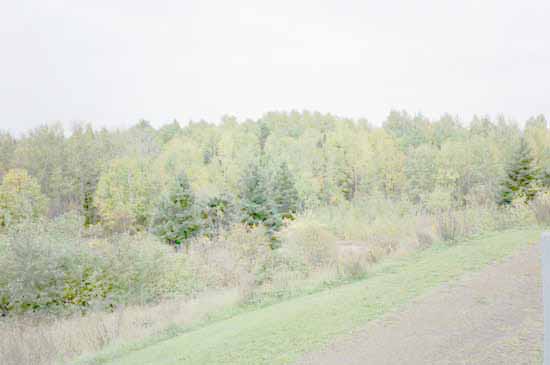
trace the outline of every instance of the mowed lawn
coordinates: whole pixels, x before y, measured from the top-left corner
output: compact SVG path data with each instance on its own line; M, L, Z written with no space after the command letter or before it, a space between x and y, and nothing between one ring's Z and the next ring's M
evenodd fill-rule
M223 365L236 364L258 365L263 364L290 364L305 352L315 350L335 337L349 332L393 309L397 308L440 284L453 280L465 272L479 270L484 266L514 253L518 248L537 242L540 236L540 230L533 229L508 231L490 234L454 245L436 245L429 249L401 258L389 259L373 268L367 279L244 313L235 317L214 323L136 351L114 354L96 358L93 364L129 365L152 364L158 365L193 364Z

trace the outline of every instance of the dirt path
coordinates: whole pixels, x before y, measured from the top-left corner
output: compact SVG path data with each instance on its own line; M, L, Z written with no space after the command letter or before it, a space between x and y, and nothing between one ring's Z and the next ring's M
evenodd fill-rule
M306 365L425 364L540 364L543 329L540 268L540 247L531 246L500 263L491 265L480 272L469 274L452 284L443 286L416 300L400 310L370 323L364 328L338 340L321 351L307 355L297 364Z

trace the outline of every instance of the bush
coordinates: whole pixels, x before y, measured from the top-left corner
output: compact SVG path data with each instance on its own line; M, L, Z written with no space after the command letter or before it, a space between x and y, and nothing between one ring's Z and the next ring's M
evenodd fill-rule
M180 258L171 252L170 248L159 244L158 240L145 236L116 236L109 240L90 239L85 237L82 227L83 219L75 215L67 215L50 222L44 221L38 224L28 222L12 227L0 240L3 252L0 256L0 301L1 309L4 313L8 312L82 310L97 306L110 308L117 303L144 302L158 299L177 291L183 291L186 276L178 262Z
M417 241L419 245L420 248L426 248L432 246L432 245L434 241L432 235L424 231L417 231L416 233Z
M238 225L229 231L222 234L216 239L210 239L206 237L198 238L193 241L185 258L185 263L198 286L196 290L201 290L221 288L240 288L246 298L256 284L256 277L261 268L271 257L270 243L263 226L250 229L243 225Z
M458 238L462 237L463 231L458 212L451 209L449 209L436 215L435 222L436 220L436 230L440 238L445 241L454 242L458 240Z
M82 306L87 306L97 298L104 297L110 288L95 268L99 265L98 258L88 253L84 242L79 239L79 234L74 229L77 225L81 225L81 221L72 216L58 219L54 224L41 224L25 223L12 227L3 238L6 249L0 260L1 279L0 288L4 312L13 310L20 311L49 309L72 304Z
M500 230L509 229L515 227L530 225L536 223L535 215L533 211L525 201L523 198L519 197L512 202L511 204L500 207L494 210L495 229Z
M281 235L284 249L289 250L292 256L299 257L307 267L314 270L335 264L337 259L336 237L323 225L312 220L302 219L289 226Z
M546 190L539 192L536 197L532 202L531 200L530 206L535 216L537 223L544 226L550 226L550 190Z

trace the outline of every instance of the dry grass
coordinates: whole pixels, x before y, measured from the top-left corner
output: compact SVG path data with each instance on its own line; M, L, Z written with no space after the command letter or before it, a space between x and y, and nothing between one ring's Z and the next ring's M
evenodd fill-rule
M404 207L395 206L384 211L366 204L361 206L332 207L321 213L302 215L280 232L281 249L271 250L264 230L260 228L251 230L243 226L237 226L216 240L198 239L191 244L186 252L174 255L169 273L161 283L167 289L183 286L187 295L193 295L196 299L165 300L155 305L129 306L111 313L93 311L87 315L61 319L28 316L0 320L0 365L49 364L72 359L83 354L96 352L111 344L137 340L175 328L185 327L222 308L234 307L243 303L257 303L274 298L279 299L318 289L327 283L364 277L373 264L390 255L399 255L426 248L438 241L454 241L480 232L509 227L535 219L532 209L519 206L506 210L482 209L475 208L435 215L421 215Z
M205 318L208 314L224 308L235 306L240 299L238 291L234 290L206 292L195 300L169 300L153 306L133 306L119 309L111 313L101 312L94 312L87 315L61 319L28 316L16 319L6 319L0 322L0 365L42 365L68 362L80 355L97 352L109 344L138 340L161 333L174 327L186 326Z
M532 209L538 224L545 226L550 226L550 190L547 190L538 194L536 198L532 201L530 205Z

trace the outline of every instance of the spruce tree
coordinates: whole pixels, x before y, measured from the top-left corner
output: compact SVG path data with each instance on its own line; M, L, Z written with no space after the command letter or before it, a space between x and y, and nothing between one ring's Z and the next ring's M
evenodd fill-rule
M281 164L274 177L273 186L273 198L276 210L279 216L284 219L294 219L299 207L299 199L298 192L295 186L294 177L291 173L286 162Z
M508 168L506 178L502 184L501 190L499 196L499 205L509 204L517 197L522 196L527 201L532 200L536 194L535 183L537 172L534 166L533 161L529 147L526 141L522 138L520 142L520 145L514 156L512 161Z
M268 188L267 179L257 164L251 164L246 171L241 180L241 190L240 194L242 218L242 222L252 227L263 223L269 218L272 213L272 203L269 198L268 193Z
M235 206L233 197L228 194L223 194L209 198L201 211L201 217L203 220L203 225L202 233L211 238L218 236L222 231L230 228L236 217Z
M195 204L195 197L186 175L183 173L177 177L175 182L166 195L161 200L157 208L157 211L153 219L152 232L170 244L180 248L184 242L198 233L200 228L197 211Z

